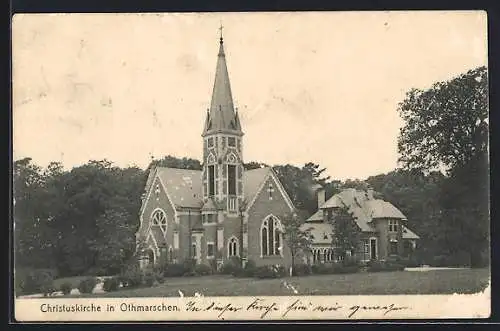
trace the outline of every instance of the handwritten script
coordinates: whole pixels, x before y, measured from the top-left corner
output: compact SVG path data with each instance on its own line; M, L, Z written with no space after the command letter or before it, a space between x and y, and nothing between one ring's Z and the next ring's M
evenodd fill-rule
M344 305L338 302L328 303L321 303L308 301L307 299L299 298L288 300L286 304L279 300L274 300L266 298L251 298L248 303L242 304L240 299L237 303L231 302L219 302L207 297L205 300L198 300L188 299L185 305L185 311L188 313L198 313L213 312L220 319L230 318L229 317L246 319L251 318L265 319L300 318L311 316L318 318L346 318L350 319L355 318L389 318L394 317L395 312L412 309L410 307L398 305L394 303L376 305L370 304L353 304Z

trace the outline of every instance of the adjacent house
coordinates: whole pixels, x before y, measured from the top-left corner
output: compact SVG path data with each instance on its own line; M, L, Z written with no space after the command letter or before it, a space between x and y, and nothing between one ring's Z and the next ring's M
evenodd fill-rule
M397 255L403 257L409 257L414 250L419 237L407 227L407 217L391 203L375 197L372 189L365 190L357 190L353 188L343 190L326 201L324 189L319 189L317 193L318 199L318 210L304 222L303 228L311 230L312 240L312 245L309 257L309 262L314 263L332 262L338 259L332 246L332 236L334 229L335 211L345 207L352 215L361 239L357 251L348 253L360 261L381 260L385 259L391 255Z

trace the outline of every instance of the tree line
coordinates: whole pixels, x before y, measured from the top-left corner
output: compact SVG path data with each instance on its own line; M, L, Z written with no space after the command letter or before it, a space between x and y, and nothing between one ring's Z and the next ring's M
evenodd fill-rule
M489 248L489 198L487 70L483 67L469 71L448 81L437 83L427 90L412 89L399 105L398 111L405 122L398 139L401 167L393 171L363 179L336 180L324 175L326 169L311 161L300 167L293 165L274 165L273 168L297 208L309 215L317 210L317 199L311 187L318 183L325 188L327 198L345 188L351 187L361 189L371 186L380 197L394 204L407 216L409 225L421 238L418 254L424 259L439 255L453 256L465 255L472 265L483 265ZM13 166L14 234L15 267L48 268L55 269L62 276L98 273L116 274L135 252L135 234L139 225L139 210L146 179L153 166L161 166L200 170L203 164L197 159L168 156L152 161L145 170L137 167L118 167L108 160L92 161L65 171L60 163L52 162L44 169L28 158L15 161ZM244 168L249 169L265 166L260 162L248 162Z

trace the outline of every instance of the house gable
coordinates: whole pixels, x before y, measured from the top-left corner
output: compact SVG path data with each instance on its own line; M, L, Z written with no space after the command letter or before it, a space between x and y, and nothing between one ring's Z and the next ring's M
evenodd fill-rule
M280 194L285 203L287 204L292 213L295 209L295 208L290 198L286 192L283 186L275 173L272 168L268 168L268 172L264 179L260 184L256 194L255 195L247 206L247 212L252 208L256 201L263 192L267 192L267 187L268 189L270 183L273 185L274 195Z
M157 175L151 182L147 196L143 203L143 204L140 216L140 220L141 224L138 233L138 239L148 239L149 236L152 236L157 247L166 245L173 242L173 231L176 225L176 212L173 204L172 204L167 192L159 177ZM164 233L160 228L152 226L152 218L154 213L160 210L164 212L167 220L166 232Z

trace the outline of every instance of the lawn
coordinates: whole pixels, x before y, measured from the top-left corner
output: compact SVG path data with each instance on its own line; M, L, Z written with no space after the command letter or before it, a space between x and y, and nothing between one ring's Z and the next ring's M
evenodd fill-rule
M125 289L116 292L85 295L79 295L79 297L179 297L179 289L186 296L193 296L196 291L206 296L269 296L292 295L293 291L284 286L285 281L298 290L298 295L339 295L402 294L437 294L474 293L482 291L488 284L490 274L489 269L484 269L442 270L435 270L423 272L402 271L392 272L345 274L329 275L316 275L278 279L269 279L237 278L219 275L196 277L166 278L165 283L149 288Z

